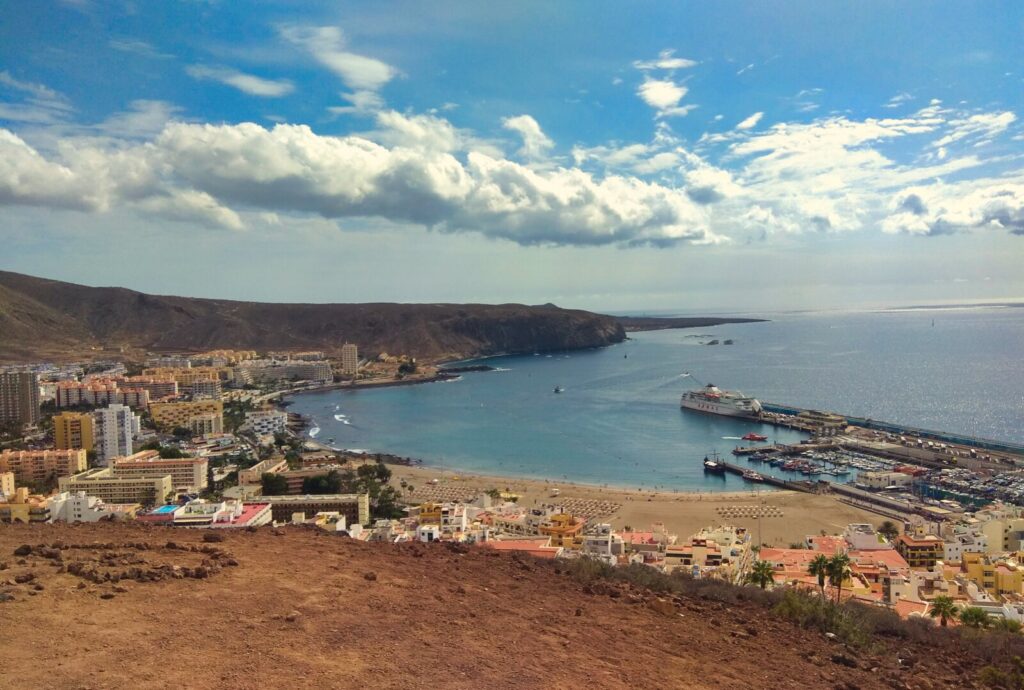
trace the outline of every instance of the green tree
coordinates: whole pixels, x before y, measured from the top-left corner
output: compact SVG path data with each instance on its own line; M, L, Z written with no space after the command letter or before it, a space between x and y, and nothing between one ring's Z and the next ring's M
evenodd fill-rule
M171 432L174 437L181 439L191 439L193 434L191 430L183 427L175 427Z
M823 554L819 554L808 564L808 573L817 578L818 584L822 599L825 599L825 586L826 580L829 575L829 558Z
M264 473L261 475L262 495L286 495L288 492L288 487L287 480L281 475L273 473Z
M888 540L891 542L899 535L899 529L895 523L889 520L885 520L879 527L877 531Z
M962 609L959 613L959 619L963 625L974 628L987 628L992 622L989 616L982 608L974 606L969 606Z
M850 558L844 553L837 553L828 560L828 574L829 584L836 588L836 602L838 603L841 599L841 594L843 583L850 573Z
M761 589L765 589L769 583L770 584L774 582L774 570L771 564L767 561L761 560L756 560L746 578L747 583L758 585Z
M928 613L930 617L939 619L942 627L946 627L949 620L954 620L959 616L959 611L953 599L945 595L941 595L934 598Z
M1022 629L1022 625L1019 621L1002 617L995 617L992 623L993 630L1014 634L1020 633Z

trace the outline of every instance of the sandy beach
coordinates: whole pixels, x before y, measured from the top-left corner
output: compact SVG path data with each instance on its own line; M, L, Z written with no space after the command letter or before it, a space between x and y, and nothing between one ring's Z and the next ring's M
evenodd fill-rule
M414 488L413 498L425 500L467 497L482 490L496 489L519 494L519 504L528 507L549 503L568 503L582 511L590 511L589 520L609 523L618 529L629 526L637 530L649 530L652 523L663 522L669 532L684 539L705 526L728 524L749 528L756 543L758 531L757 507L761 506L760 533L764 545L783 546L802 540L808 535L840 532L850 522L880 523L886 518L845 504L832 497L788 491L771 490L734 492L674 492L609 488L561 481L528 479L475 474L424 466L392 466L394 484L400 487L403 481Z

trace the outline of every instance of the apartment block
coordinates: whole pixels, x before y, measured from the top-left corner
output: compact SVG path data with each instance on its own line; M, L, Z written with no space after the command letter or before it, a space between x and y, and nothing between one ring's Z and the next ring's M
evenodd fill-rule
M115 457L130 455L133 450L133 440L141 428L140 417L132 412L131 408L120 404L112 404L105 408L95 410L93 414L95 433L95 447L98 465L107 466Z
M227 367L199 367L183 368L158 367L143 369L143 375L164 378L170 378L176 381L181 389L190 386L198 381L217 381L230 379L231 369Z
M176 397L179 393L179 387L177 382L171 377L165 377L147 376L143 375L141 376L123 377L117 380L118 386L122 388L129 388L145 390L149 393L150 401L171 397Z
M222 393L222 385L220 380L211 380L207 381L196 381L184 387L185 391L192 395L194 399L207 398L217 400L221 399Z
M355 344L345 343L341 349L341 374L347 376L353 376L357 373L359 361L358 349Z
M32 372L6 371L0 371L0 423L9 422L15 422L30 426L38 424L40 417L40 388L38 375Z
M16 487L15 480L15 476L13 472L0 472L0 497L9 497L14 495Z
M193 416L189 420L188 427L194 436L198 437L215 434L219 434L223 433L223 421L222 416L214 413L205 413Z
M16 450L5 450L0 453L0 473L12 471L18 483L38 482L45 481L50 478L68 476L87 469L87 458L85 449L72 449L70 450L46 450L38 451Z
M279 523L291 523L293 515L301 512L306 520L321 512L337 512L345 517L348 523L364 525L369 522L369 494L356 494L311 495L299 496L265 496L260 498L261 501L270 503L273 521Z
M30 495L27 488L22 487L17 489L12 496L8 496L5 501L0 502L0 523L10 523L19 522L24 524L49 522L51 517L48 498L44 496Z
M63 412L53 417L55 440L56 449L83 449L87 451L94 450L94 420L92 415L87 413Z
M89 523L118 517L125 518L134 518L142 506L138 503L126 504L109 504L94 496L90 496L83 492L71 493L65 492L49 497L50 520L54 522L58 521L72 523L80 522Z
M276 433L282 433L286 431L287 419L287 413L279 410L259 410L248 412L241 430L254 433L257 437L265 435L272 435Z
M193 417L205 414L213 414L220 418L220 426L223 427L223 403L218 400L200 400L189 402L175 402L153 403L150 407L150 413L157 428L162 431L170 431L177 427L190 428L190 422Z
M173 484L170 474L155 476L121 475L116 473L113 467L91 469L59 480L59 491L73 493L82 492L101 499L108 503L149 505L162 504L173 492Z
M114 459L112 466L114 477L155 477L170 476L171 484L173 489L189 492L202 490L208 486L208 460L204 458L189 458L167 459L160 458L156 450L146 450L129 456Z
M101 406L113 404L121 404L136 408L144 408L149 405L150 399L149 392L143 389L133 388L121 388L112 380L84 382L60 382L57 386L55 399L57 408L75 407L80 405Z
M895 547L897 551L907 562L911 568L926 569L933 568L937 562L942 561L945 553L944 540L932 535L920 537L902 534L897 537Z

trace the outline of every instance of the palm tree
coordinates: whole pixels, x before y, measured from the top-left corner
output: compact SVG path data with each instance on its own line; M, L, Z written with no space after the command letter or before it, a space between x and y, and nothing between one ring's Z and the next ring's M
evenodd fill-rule
M826 579L829 572L829 559L823 554L819 554L808 564L808 573L813 576L816 576L822 599L826 598L824 592Z
M946 627L949 620L954 620L958 617L959 611L951 597L941 595L934 598L928 613L933 618L939 618L942 627Z
M959 618L962 624L974 628L987 628L992 622L988 614L982 608L974 606L970 606L962 609L959 613Z
M774 582L774 570L770 562L762 560L756 560L746 578L747 582L753 584L757 585L764 590L767 585Z
M885 520L879 527L877 531L889 541L893 541L899 534L899 530L895 523L889 520Z
M836 587L836 602L840 603L842 586L850 571L850 558L844 553L837 553L828 560L828 577L830 585Z

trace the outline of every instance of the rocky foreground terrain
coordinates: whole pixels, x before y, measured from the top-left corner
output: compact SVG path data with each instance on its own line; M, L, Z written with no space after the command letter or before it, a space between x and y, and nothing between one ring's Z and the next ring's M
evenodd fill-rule
M926 688L971 687L980 664L965 653L937 652L917 643L880 641L877 650L851 650L817 632L802 629L747 601L731 605L690 596L664 597L623 584L600 581L584 584L566 573L562 564L478 548L417 544L365 544L309 528L263 528L253 531L189 531L127 524L0 526L0 619L4 683L17 688L350 688L625 688Z

